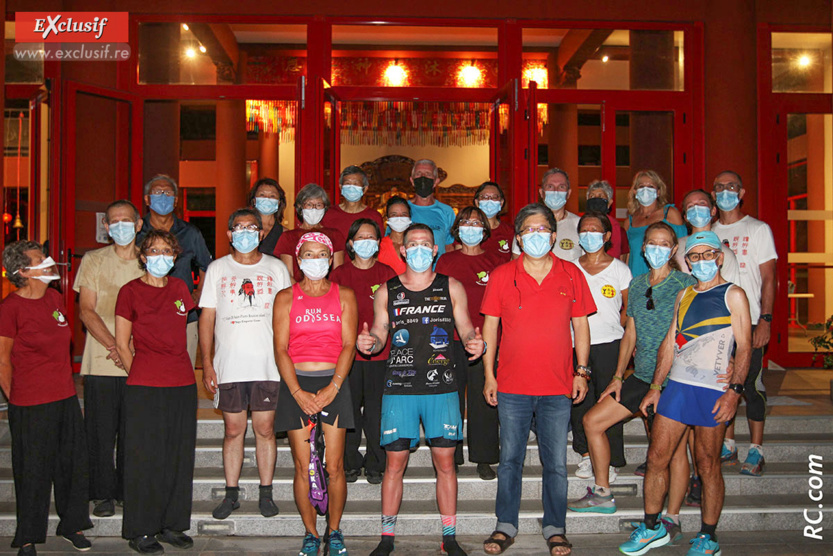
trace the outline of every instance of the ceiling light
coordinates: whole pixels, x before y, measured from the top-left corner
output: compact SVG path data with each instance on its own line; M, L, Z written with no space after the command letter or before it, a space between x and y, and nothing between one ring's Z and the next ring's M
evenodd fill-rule
M811 64L811 60L810 56L806 55L801 55L798 59L798 65L803 68L807 67Z
M199 47L199 51L204 54L205 53L208 51L204 45L200 45Z
M463 87L478 87L481 83L482 74L480 69L473 62L469 65L465 65L461 67L458 73L458 83Z
M398 64L398 61L394 61L385 71L384 76L387 86L396 87L400 87L405 84L408 75L406 70Z
M606 63L607 62L609 61L609 57L608 55L604 55L602 58L602 62Z
M182 29L185 31L189 31L189 26L187 24L183 23L182 25Z
M190 58L194 58L196 55L196 51L194 48L190 47L185 50L185 53L186 57Z
M527 82L531 82L533 81L537 83L539 88L545 89L548 88L548 73L546 67L530 67L523 71Z

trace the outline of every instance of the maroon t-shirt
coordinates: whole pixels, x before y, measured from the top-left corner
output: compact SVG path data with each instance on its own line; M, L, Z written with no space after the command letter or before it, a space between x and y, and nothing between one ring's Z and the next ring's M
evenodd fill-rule
M274 251L274 256L288 255L292 258L293 264L292 272L295 282L299 282L303 278L303 274L298 266L295 251L298 242L305 233L312 232L317 232L322 233L328 237L333 244L334 252L344 251L346 245L345 236L335 228L326 227L322 227L314 230L308 230L297 228L292 230L284 231L278 241Z
M508 262L511 258L511 249L515 233L513 227L505 222L501 221L498 227L492 230L489 238L480 245L486 251L499 253L502 257L501 262Z
M372 328L374 317L374 310L373 306L376 292L378 288L383 287L388 280L396 275L395 271L387 265L377 261L370 269L359 269L350 261L346 261L343 265L333 270L330 275L330 281L353 289L357 299L358 323L358 329L360 332L365 322ZM389 352L389 342L380 353L370 358L370 361L387 360ZM362 353L358 356L367 359Z
M495 268L505 262L505 256L495 251L486 251L479 255L466 255L460 249L445 254L437 261L436 272L450 276L460 281L466 291L469 312L473 326L480 327L482 332L484 317L480 313L480 308L490 274ZM455 338L459 337L455 330Z
M333 206L326 212L322 221L322 226L337 229L346 239L350 227L355 221L361 218L367 218L376 222L382 231L384 231L381 216L379 212L368 207L357 213L347 213L338 206ZM343 249L344 245L339 246Z
M186 325L188 312L196 307L184 281L168 276L168 283L162 289L145 283L139 278L127 283L120 289L114 314L132 322L132 331L135 354L127 381L128 385L159 387L179 387L195 383L194 371L187 349Z
M9 403L19 406L29 406L49 403L66 399L76 394L72 376L70 357L70 344L72 333L65 315L66 311L61 295L57 290L49 288L41 299L26 299L15 293L10 294L0 305L0 336L13 339L11 355L12 379Z

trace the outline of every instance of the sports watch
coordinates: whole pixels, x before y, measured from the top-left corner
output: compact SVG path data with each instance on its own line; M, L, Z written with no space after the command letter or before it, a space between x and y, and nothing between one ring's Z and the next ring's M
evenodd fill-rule
M728 389L733 391L734 392L739 395L743 395L744 391L744 387L743 384L737 383L733 383L735 384L729 384Z
M761 314L759 318L769 323L771 323L773 319L772 314Z

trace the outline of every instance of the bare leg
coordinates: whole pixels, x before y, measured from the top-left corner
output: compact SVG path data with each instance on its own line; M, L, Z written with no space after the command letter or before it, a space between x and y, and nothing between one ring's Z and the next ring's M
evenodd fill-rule
M457 509L457 477L454 465L454 448L431 448L432 459L437 472L436 494L440 514L449 516L456 515Z
M687 451L687 437L692 436L689 428L685 428L682 440L679 443L672 457L670 465L670 481L668 494L667 513L674 515L678 515L684 500L689 480L690 469Z
M295 503L307 532L318 537L316 525L316 512L309 500L309 464L310 458L309 431L305 428L287 431L295 468L295 473L293 482Z
M583 423L594 471L596 485L607 488L609 487L609 476L608 472L611 457L610 446L606 433L607 429L630 416L631 412L614 399L610 395L588 411L584 416Z
M247 413L244 411L236 413L223 412L223 416L225 428L222 453L226 486L231 487L237 487L240 477L244 454L244 444L245 434L247 427Z
M334 425L323 424L323 429L325 441L325 453L326 469L328 474L329 520L329 526L332 531L338 530L346 502L347 490L343 461L346 430L337 428L338 419Z
M252 411L252 423L256 441L256 454L260 485L265 486L272 485L276 460L276 444L274 432L274 411Z
M403 475L408 463L410 453L409 449L400 451L386 451L386 467L382 485L382 515L394 516L398 514L401 503L403 491Z
M669 487L669 467L672 456L678 447L686 429L686 425L657 414L654 420L647 461L647 468L644 483L644 509L646 514L659 514L662 510L664 500Z
M703 522L711 525L717 523L723 508L725 490L720 460L720 452L724 431L724 424L716 427L695 427L696 442L695 446L696 450L695 454L702 483L702 490L701 513Z

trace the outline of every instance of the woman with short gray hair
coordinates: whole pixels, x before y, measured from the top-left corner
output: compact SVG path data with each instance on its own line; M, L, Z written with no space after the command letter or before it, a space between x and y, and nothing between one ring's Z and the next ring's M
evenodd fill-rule
M324 226L336 229L346 237L353 223L362 218L369 219L375 222L382 229L383 225L380 213L368 204L365 197L368 190L369 184L368 176L360 167L352 165L344 168L339 178L339 190L341 199L338 205L334 206L326 212L323 221Z
M611 246L606 250L607 254L615 258L620 258L621 256L629 253L629 244L625 239L625 235L620 223L615 216L610 214L613 208L614 198L614 191L611 185L605 180L595 180L588 185L586 196L586 213L598 213L607 215L612 228L610 242Z
M309 183L302 188L296 196L294 205L298 224L296 228L283 233L277 243L274 253L291 270L290 277L293 284L304 278L295 258L295 248L300 237L309 232L317 232L322 233L330 239L336 250L333 256L332 269L343 264L344 256L345 236L338 230L321 223L331 204L330 199L326 191L320 186L314 183Z

